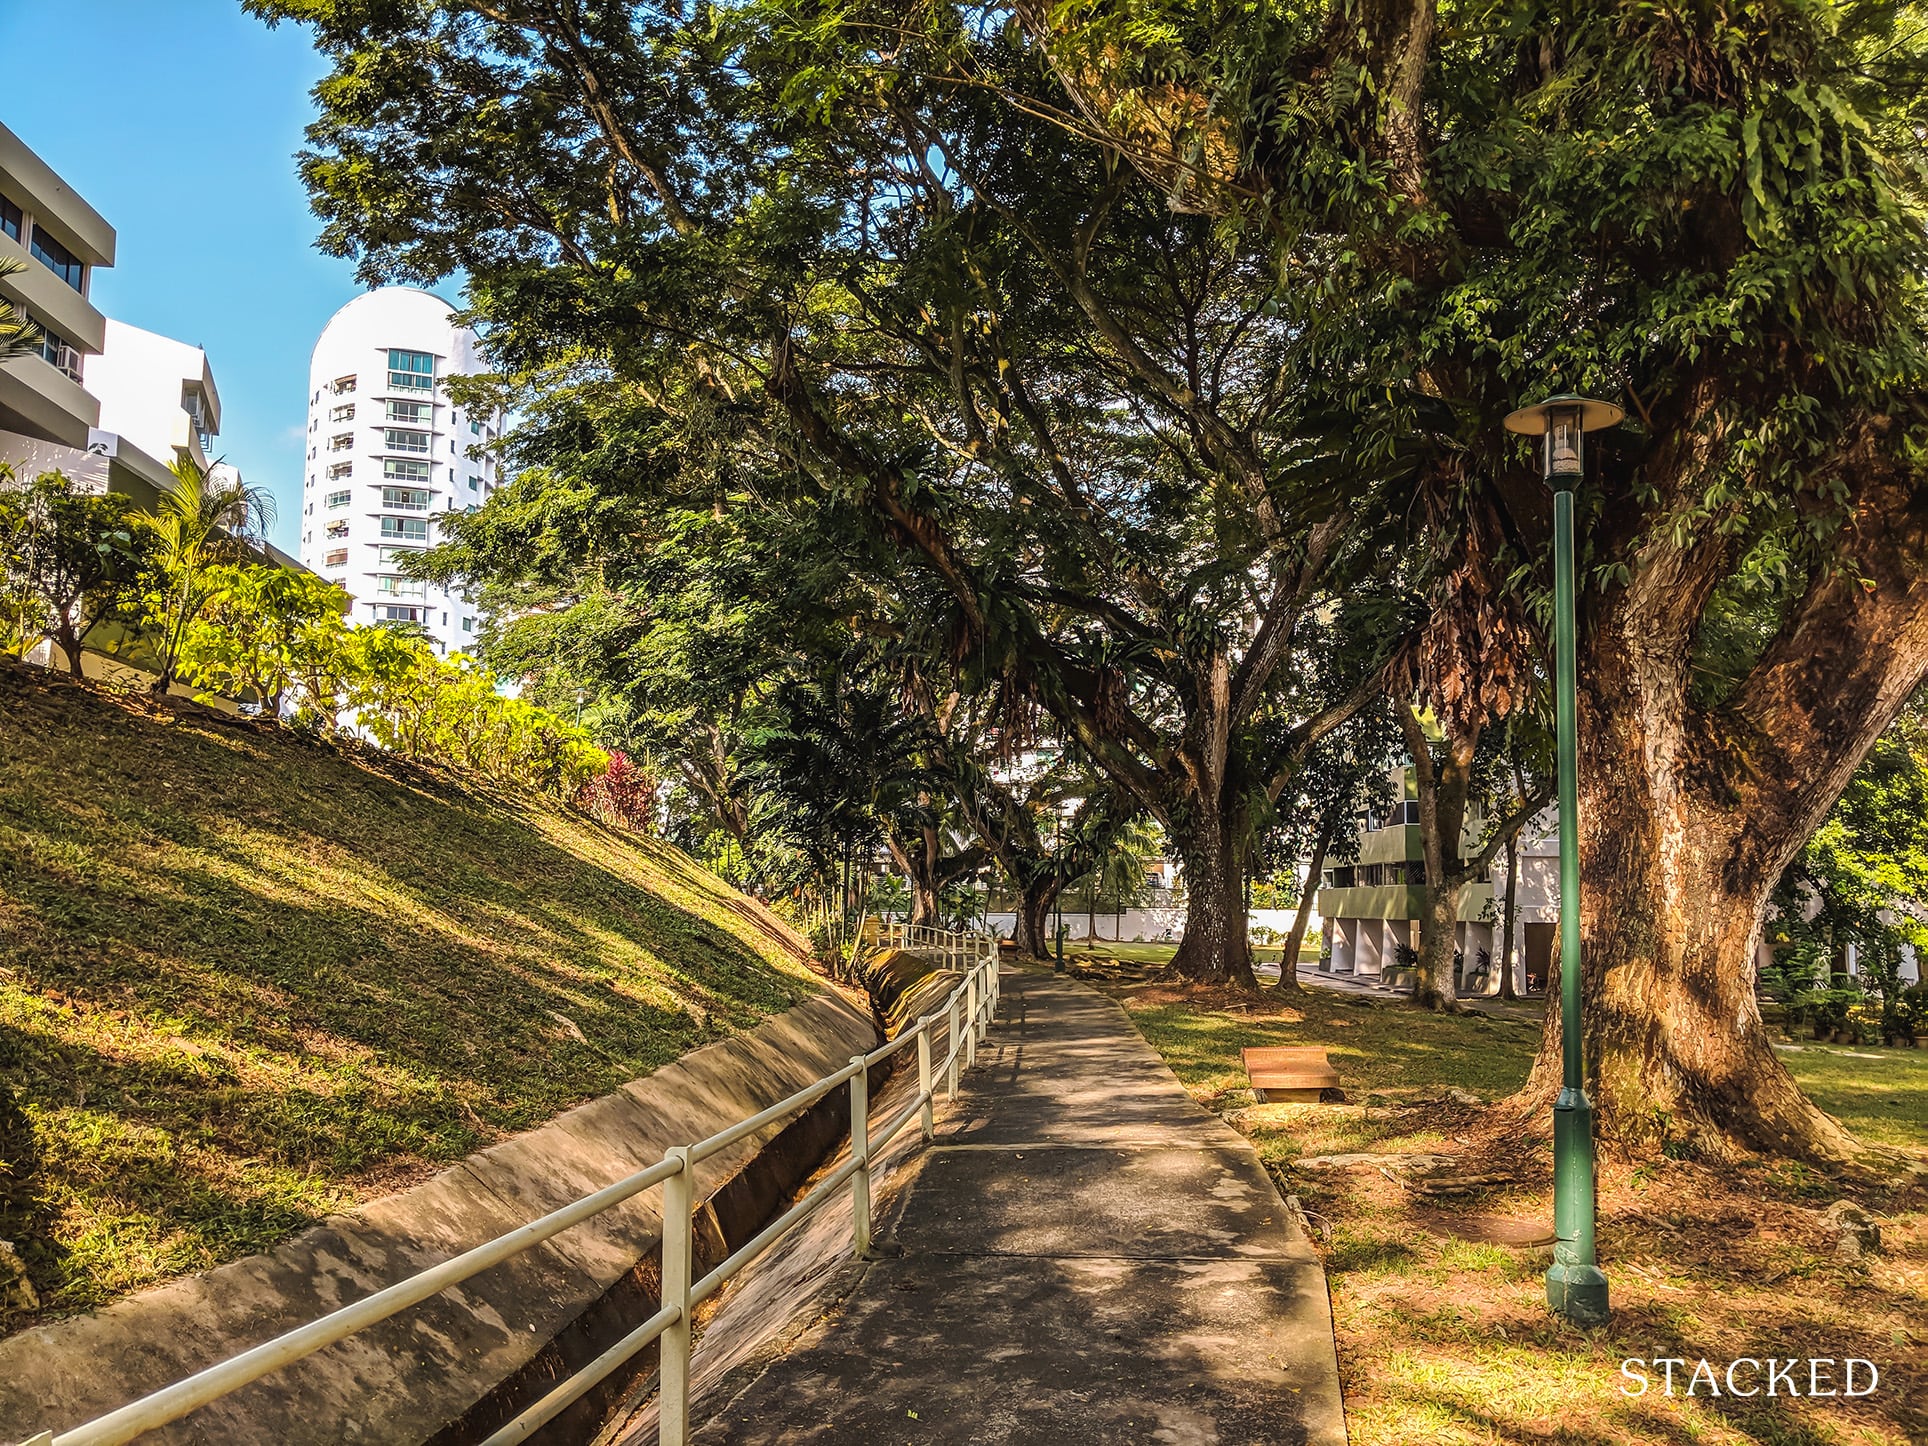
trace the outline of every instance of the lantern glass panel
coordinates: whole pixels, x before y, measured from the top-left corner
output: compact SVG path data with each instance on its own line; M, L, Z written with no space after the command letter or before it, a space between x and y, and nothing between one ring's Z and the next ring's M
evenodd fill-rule
M1545 437L1545 473L1548 478L1579 478L1582 474L1582 414L1578 408L1561 408L1549 415Z

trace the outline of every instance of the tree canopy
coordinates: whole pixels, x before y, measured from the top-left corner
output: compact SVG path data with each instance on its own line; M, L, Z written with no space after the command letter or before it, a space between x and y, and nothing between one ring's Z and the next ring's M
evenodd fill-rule
M789 520L806 500L853 568L923 622L956 686L1041 713L1165 830L1184 861L1192 914L1179 960L1198 978L1249 978L1238 897L1254 839L1317 743L1385 683L1473 735L1531 691L1546 597L1545 494L1503 414L1553 390L1620 400L1629 424L1597 441L1580 501L1586 578L1582 713L1590 1079L1605 1127L1630 1142L1848 1157L1854 1146L1801 1097L1767 1047L1753 1000L1753 952L1772 887L1928 665L1923 133L1928 37L1915 6L1872 0L1701 11L1430 0L1233 7L1125 0L1062 8L751 3L686 11L619 4L249 0L258 14L305 21L332 64L304 169L331 250L356 257L369 280L464 274L509 392L545 400L523 457L552 469L564 511L678 503ZM1536 1087L1552 1087L1561 1021L1553 1011Z

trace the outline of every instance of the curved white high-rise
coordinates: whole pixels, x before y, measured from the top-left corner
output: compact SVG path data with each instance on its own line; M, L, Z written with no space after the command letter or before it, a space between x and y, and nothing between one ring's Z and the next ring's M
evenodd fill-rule
M326 325L312 352L300 554L303 564L348 590L353 622L418 622L445 654L471 648L479 625L477 611L466 595L404 577L397 564L441 538L440 516L480 506L497 485L497 466L485 447L500 435L500 414L471 415L450 401L446 377L480 369L475 334L452 323L449 303L420 289L396 286L368 292L341 308Z

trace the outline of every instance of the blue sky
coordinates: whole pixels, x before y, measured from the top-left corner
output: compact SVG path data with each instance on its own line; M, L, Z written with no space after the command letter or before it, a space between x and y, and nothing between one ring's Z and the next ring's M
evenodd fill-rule
M349 263L322 256L312 245L320 225L308 208L293 162L312 112L309 90L324 72L304 30L286 25L272 31L241 12L238 0L0 0L0 55L7 58L0 117L103 215L118 232L117 265L96 274L91 298L109 316L206 348L222 398L223 423L217 449L251 481L271 487L279 508L272 540L292 552L298 532L308 358L315 338L333 311L360 291Z

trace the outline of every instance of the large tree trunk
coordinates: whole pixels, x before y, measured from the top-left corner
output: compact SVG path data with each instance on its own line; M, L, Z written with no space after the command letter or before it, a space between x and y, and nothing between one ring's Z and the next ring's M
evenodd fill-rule
M1412 707L1401 702L1397 710L1415 768L1426 879L1422 910L1415 1001L1432 1010L1451 1011L1459 1006L1455 962L1460 894L1471 873L1461 856L1461 843L1472 782L1472 769L1478 734L1476 728L1446 739L1437 759Z
M1027 957L1048 961L1052 956L1052 942L1049 932L1048 919L1061 887L1048 872L1021 889L1015 923L1015 937L1018 950Z
M1736 859L1736 835L1749 823L1684 799L1656 800L1632 760L1602 758L1584 777L1580 808L1584 859L1581 905L1587 1084L1602 1135L1640 1152L1680 1145L1717 1158L1752 1149L1848 1163L1862 1152L1853 1136L1806 1098L1771 1047L1755 998L1755 948L1779 869ZM1550 1097L1560 1082L1560 961L1555 955L1542 1047L1527 1089Z
M1310 860L1306 879L1281 958L1281 970L1278 989L1293 993L1300 988L1296 978L1297 963L1323 873L1323 863L1338 830L1340 815L1336 810L1321 826Z
M940 887L934 838L928 830L907 841L900 841L894 832L887 829L885 833L886 846L899 870L905 877L910 894L910 923L914 925L932 925L938 921Z
M1603 1133L1639 1150L1677 1141L1715 1156L1761 1150L1849 1165L1867 1158L1859 1142L1803 1095L1771 1048L1755 1002L1756 950L1769 892L1840 795L1870 745L1922 682L1928 654L1928 497L1872 462L1862 473L1861 513L1852 534L1855 567L1819 570L1758 663L1717 709L1697 708L1689 692L1693 631L1727 561L1706 547L1682 552L1663 535L1648 545L1629 581L1610 595L1583 645L1580 672L1580 830L1586 1074ZM1560 1011L1554 1003L1528 1090L1549 1097L1560 1080Z
M1237 823L1214 814L1172 831L1185 880L1187 907L1184 933L1173 963L1184 977L1197 982L1257 987L1251 962L1243 887L1245 866L1243 829Z

